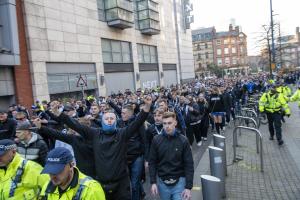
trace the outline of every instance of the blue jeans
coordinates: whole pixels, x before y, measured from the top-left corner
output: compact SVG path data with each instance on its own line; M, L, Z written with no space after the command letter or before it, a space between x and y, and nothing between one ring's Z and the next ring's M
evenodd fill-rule
M185 188L185 184L186 184L185 178L181 177L180 178L177 184L173 186L169 186L165 185L161 179L159 177L158 180L158 185L159 195L161 199L162 200L182 200L181 195Z
M140 200L141 198L141 185L142 187L141 180L142 172L144 165L144 160L143 156L141 156L137 158L136 159L129 167L130 171L130 175L132 190L132 200Z

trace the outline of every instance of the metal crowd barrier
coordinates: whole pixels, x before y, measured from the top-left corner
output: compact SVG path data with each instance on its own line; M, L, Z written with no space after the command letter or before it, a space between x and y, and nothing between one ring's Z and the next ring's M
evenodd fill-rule
M256 120L250 117L238 116L236 116L236 120L242 120L246 121L247 120L251 121L254 125L254 128L257 129L258 129L258 125L256 121L254 121ZM259 137L256 133L256 143L257 153L259 153ZM239 135L241 135L241 129L239 129ZM237 144L236 144L237 146L239 145Z
M261 172L263 172L263 149L262 136L259 130L257 129L244 126L238 126L234 128L233 135L233 149L234 155L233 162L235 162L237 161L236 154L237 140L237 130L242 130L240 129L248 130L255 133L256 134L256 138L260 138L257 140L256 141L257 153L260 153L260 160L261 168ZM260 150L259 148L260 146Z
M254 120L255 119L257 126L258 129L260 126L260 122L257 112L252 108L242 108L241 110L241 114L244 110L244 112L249 113L251 114L249 115L250 114L246 114L247 117L252 116L253 116Z

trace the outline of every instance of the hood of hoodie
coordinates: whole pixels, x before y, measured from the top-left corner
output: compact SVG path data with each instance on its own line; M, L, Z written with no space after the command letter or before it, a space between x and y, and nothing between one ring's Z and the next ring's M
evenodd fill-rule
M25 141L21 141L21 142L24 146L28 146L33 143L37 141L39 139L41 139L41 137L37 134L33 132L31 132L32 134L32 136L30 140L26 143Z

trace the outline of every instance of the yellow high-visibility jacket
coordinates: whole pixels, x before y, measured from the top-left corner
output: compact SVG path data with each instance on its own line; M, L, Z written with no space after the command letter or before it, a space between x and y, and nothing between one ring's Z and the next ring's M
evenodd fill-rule
M40 174L43 168L38 164L32 161L24 160L17 152L11 163L7 166L6 170L0 168L0 200L35 200L37 199L43 185L49 181L49 177L45 175Z
M101 186L98 182L87 176L82 173L75 166L74 170L78 172L73 174L76 175L77 173L78 178L74 185L71 184L69 188L60 196L59 192L58 187L53 185L51 181L47 183L44 185L40 196L40 200L94 200L105 200L105 195L103 190Z
M286 97L290 97L292 95L292 91L290 87L286 86L284 86L283 89L283 93Z
M260 112L264 112L265 111L271 113L282 111L285 111L283 112L287 115L291 114L290 109L283 95L284 94L278 93L271 95L271 93L269 92L265 92L262 96L259 101L259 108Z
M279 87L277 87L276 90L277 92L282 94L286 102L289 102L290 98L289 100L289 95L290 95L288 90L286 89L284 88L286 87L281 86Z
M300 108L300 89L297 89L297 90L290 99L293 103L293 101L298 101L298 105Z

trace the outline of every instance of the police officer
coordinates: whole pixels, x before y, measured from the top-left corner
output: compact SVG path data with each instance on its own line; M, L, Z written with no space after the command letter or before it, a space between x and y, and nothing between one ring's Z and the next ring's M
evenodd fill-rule
M276 137L278 141L278 144L281 145L284 143L282 139L281 119L281 115L283 111L285 115L290 116L290 111L289 107L284 98L283 94L277 92L275 88L273 86L269 91L264 93L260 99L259 102L259 111L262 112L266 112L269 126L270 137L270 141L274 139L274 128L275 126Z
M298 101L298 106L300 109L300 85L299 83L298 88L290 99L290 101Z
M42 172L42 173L51 175L50 176L51 181L44 185L40 197L41 200L70 200L68 199L77 200L105 200L105 196L101 186L98 182L87 176L81 173L74 165L74 159L70 151L63 147L57 147L48 153L45 167Z
M38 164L34 162L23 159L17 152L17 147L13 140L7 139L0 140L0 200L35 200L37 199L42 186L48 181L48 177L40 174L42 167Z

